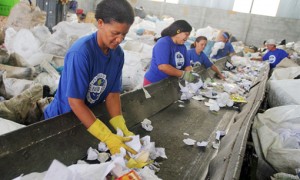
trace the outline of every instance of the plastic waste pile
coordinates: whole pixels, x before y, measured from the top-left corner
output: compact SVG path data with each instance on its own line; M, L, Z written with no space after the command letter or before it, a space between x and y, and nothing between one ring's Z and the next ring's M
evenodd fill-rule
M247 94L255 84L258 80L257 78L261 70L265 64L264 62L250 61L249 59L242 57L234 56L232 58L232 62L226 62L225 68L222 72L225 78L225 82L221 80L212 78L208 78L202 83L201 77L197 83L191 83L185 82L185 86L179 84L181 91L181 100L187 100L192 98L201 101L205 101L205 105L208 106L211 111L219 111L223 107L228 107L239 106L243 103L247 103Z
M105 178L114 179L151 180L161 180L155 173L159 171L160 163L154 161L159 157L166 158L165 148L155 147L155 143L150 141L150 136L146 136L141 138L137 135L135 136L131 136L133 140L125 144L137 151L139 154L133 155L129 153L123 148L120 149L120 153L111 156L105 144L101 142L99 143L97 148L90 147L87 151L87 156L82 160L78 160L77 164L72 165L67 167L58 161L54 160L48 170L42 173L38 173L34 172L26 175L22 175L15 179L21 180L24 179L41 179L46 180L55 179L68 180L68 177L72 177L76 179L96 179L107 179ZM129 154L129 159L125 157ZM65 174L69 174L67 178Z

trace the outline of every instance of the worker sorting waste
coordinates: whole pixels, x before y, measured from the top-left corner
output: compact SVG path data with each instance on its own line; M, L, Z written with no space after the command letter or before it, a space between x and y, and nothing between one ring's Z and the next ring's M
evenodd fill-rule
M124 179L144 180L175 179L278 179L284 178L297 179L300 167L298 111L299 101L298 89L300 73L299 64L300 45L297 28L289 28L298 23L299 18L294 16L299 9L290 2L268 3L269 10L260 10L264 1L254 1L247 5L236 0L232 2L156 1L110 0L92 1L72 0L50 1L38 0L1 0L0 6L0 179Z

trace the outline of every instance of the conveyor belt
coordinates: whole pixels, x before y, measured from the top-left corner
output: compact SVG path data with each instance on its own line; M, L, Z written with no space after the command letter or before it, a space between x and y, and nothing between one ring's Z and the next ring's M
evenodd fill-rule
M245 146L247 139L251 123L255 114L263 99L268 72L268 67L257 80L261 81L254 87L251 90L248 97L248 104L243 107L240 113L235 110L223 108L217 113L210 112L203 102L197 101L192 99L184 102L185 107L181 108L177 101L179 97L178 84L177 78L171 78L152 85L146 88L152 97L146 100L144 90L139 90L122 95L122 110L128 125L132 131L142 136L147 135L151 135L151 141L155 142L157 147L161 147L166 148L166 153L168 159L161 160L162 164L158 176L164 179L204 179L207 175L207 171L210 179L238 179L245 150ZM87 132L85 128L75 116L72 112L67 114L56 117L52 119L31 125L25 128L0 136L0 171L1 179L11 179L18 176L23 173L27 174L31 172L39 172L47 170L53 159L57 159L66 165L70 165L86 156L86 151L90 146L97 147L98 141ZM183 143L183 139L188 137L182 133L190 133L189 137L198 141L209 141L208 147L201 149L195 146L188 146ZM215 132L218 130L227 130L227 135L221 141L220 148L217 150L212 148L212 143L215 138ZM108 117L104 105L102 104L93 108L93 113L107 124ZM148 132L141 128L140 122L145 118L149 118L152 122L154 128L152 132ZM202 70L202 76L205 77L207 73L212 72ZM216 63L219 67L225 63L220 61Z
M155 143L157 147L162 147L166 148L166 154L168 158L167 160L163 160L158 176L163 179L203 179L206 175L209 163L217 151L212 148L212 142L215 141L216 131L219 130L226 130L237 113L235 110L229 110L223 109L217 113L211 113L208 107L204 106L204 102L193 100L191 100L184 103L184 107L179 107L178 105L183 103L176 102L162 111L149 118L152 122L154 128L152 132L147 133L139 128L138 132L142 135L147 134L151 135L151 140ZM199 141L209 141L208 148L200 148L196 146L189 146L184 144L183 139L190 138ZM182 135L187 132L189 136Z

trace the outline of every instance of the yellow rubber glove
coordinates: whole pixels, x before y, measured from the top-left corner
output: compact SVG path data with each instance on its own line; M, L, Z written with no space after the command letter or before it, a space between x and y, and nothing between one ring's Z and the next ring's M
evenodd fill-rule
M183 79L191 83L192 82L195 80L195 75L193 75L191 71L183 71L183 73L181 77L181 79Z
M134 136L134 132L133 134L132 132L128 130L127 126L126 126L124 117L121 115L119 115L114 117L109 121L112 126L113 126L116 131L118 127L120 129L121 129L125 137L126 136Z
M127 163L126 166L129 168L141 168L149 164L148 162L140 162L134 159L130 158Z
M122 147L127 151L128 151L133 154L136 154L136 151L129 147L125 144L123 143L133 140L129 137L122 137L112 133L106 125L98 119L96 119L94 123L87 129L88 131L89 132L98 139L106 144L112 154L120 153L120 148Z

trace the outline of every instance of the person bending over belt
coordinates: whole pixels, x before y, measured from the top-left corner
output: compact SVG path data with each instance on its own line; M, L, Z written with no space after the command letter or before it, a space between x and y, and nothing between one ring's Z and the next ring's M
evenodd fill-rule
M194 66L199 65L204 65L206 69L210 68L215 72L217 73L219 78L223 80L225 79L225 78L221 72L219 70L208 58L203 51L207 43L207 38L204 36L198 36L193 44L191 44L191 49L187 51L187 54L188 58Z
M191 83L196 78L191 72L192 68L189 61L187 57L187 50L184 44L188 38L192 29L190 24L184 20L177 20L170 25L161 32L161 38L157 42L153 48L152 58L150 66L144 77L144 81L143 85L145 86L149 84L157 82L169 77L170 76L174 76L182 78Z
M74 113L91 134L106 144L112 154L119 153L121 147L134 154L137 153L123 142L132 140L130 137L121 137L111 132L105 124L94 115L90 108L105 101L108 112L111 117L110 124L116 129L118 128L122 130L125 136L130 136L134 134L127 129L121 110L120 94L121 90L121 75L124 62L124 53L119 45L123 40L128 32L130 27L134 21L134 13L130 4L125 0L103 0L97 5L95 17L98 23L98 31L90 35L83 37L76 41L68 51L65 57L64 66L57 91L53 101L46 107L44 114L45 119L51 118L68 112L73 111Z

